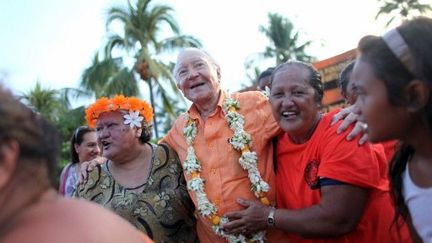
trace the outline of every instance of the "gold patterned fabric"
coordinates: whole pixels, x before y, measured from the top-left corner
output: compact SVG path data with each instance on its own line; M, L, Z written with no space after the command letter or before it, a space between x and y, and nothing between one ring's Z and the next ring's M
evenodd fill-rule
M165 144L153 145L153 155L151 171L148 179L146 183L135 188L126 188L116 182L109 171L109 164L106 163L89 173L89 177L86 183L78 187L76 192L76 196L90 200L110 209L127 220L145 233L156 242L198 242L196 231L196 221L194 215L194 206L188 194L179 159L175 152Z

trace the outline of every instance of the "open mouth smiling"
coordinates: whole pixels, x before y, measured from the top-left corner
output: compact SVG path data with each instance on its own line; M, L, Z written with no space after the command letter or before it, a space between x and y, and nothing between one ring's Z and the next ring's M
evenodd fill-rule
M287 119L296 117L297 116L297 112L291 111L284 111L280 113L282 114L281 115L282 117Z
M191 86L190 87L191 90L201 86L205 84L206 83L199 83L195 84Z

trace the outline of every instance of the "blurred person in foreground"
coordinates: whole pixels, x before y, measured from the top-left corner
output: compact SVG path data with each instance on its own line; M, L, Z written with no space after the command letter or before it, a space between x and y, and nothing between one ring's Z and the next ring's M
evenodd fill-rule
M361 39L358 45L359 56L356 62L351 78L357 88L358 98L355 105L359 108L359 115L361 120L367 123L369 140L373 142L379 142L397 139L402 143L391 160L390 169L391 184L394 202L397 207L397 213L410 223L412 236L419 241L432 242L432 88L432 19L421 17L403 23L402 25L389 31L382 36L367 36Z
M108 243L125 242L134 243L151 242L148 238L120 217L97 205L87 202L64 198L57 193L54 187L60 140L54 127L17 100L4 88L0 87L0 224L0 243L28 242L43 243L71 242Z

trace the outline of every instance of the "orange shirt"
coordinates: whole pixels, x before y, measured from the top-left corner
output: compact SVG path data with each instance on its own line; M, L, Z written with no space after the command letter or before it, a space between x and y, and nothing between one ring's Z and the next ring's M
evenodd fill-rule
M219 215L243 208L235 200L240 197L253 200L257 200L250 190L250 183L247 172L242 169L238 161L240 154L227 141L234 134L229 127L222 111L222 106L226 93L222 92L215 112L204 122L201 118L196 107L192 105L188 112L190 117L194 120L198 128L198 132L194 142L194 148L198 159L201 163L201 177L205 179L205 191L209 200L216 205ZM267 196L271 201L275 203L275 191L273 161L273 151L272 138L281 131L273 118L270 105L266 97L257 91L232 94L232 97L240 102L240 108L237 112L245 117L245 129L252 137L252 149L258 154L258 168L263 179L268 182L271 188ZM166 136L163 141L169 144L178 154L183 164L187 154L187 145L183 130L186 124L185 116L180 116ZM198 235L201 242L227 242L213 232L210 221L196 213L198 219L197 226ZM277 241L277 235L281 236L280 231L267 232L267 239ZM192 200L198 205L194 193L190 193ZM185 174L186 179L190 180L190 176Z
M279 208L300 209L319 204L321 195L318 183L319 178L327 178L364 188L369 189L369 198L360 221L356 228L353 232L339 237L327 238L316 238L306 239L294 234L287 234L286 237L292 242L360 242L398 242L398 234L395 227L390 228L394 214L394 209L392 205L389 190L389 184L382 170L387 164L382 147L380 153L374 149L373 145L368 143L362 146L358 146L358 139L351 141L346 141L346 137L349 130L339 135L336 132L338 125L330 126L330 122L334 112L324 115L309 141L303 144L294 144L286 133L282 136L277 145L277 173L276 177L277 189L277 204ZM401 232L402 242L410 242L406 225Z

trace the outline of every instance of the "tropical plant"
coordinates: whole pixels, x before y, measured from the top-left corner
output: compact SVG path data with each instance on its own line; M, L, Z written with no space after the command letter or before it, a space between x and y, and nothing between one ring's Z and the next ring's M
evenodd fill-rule
M306 41L300 45L300 32L295 29L293 23L288 19L276 13L268 13L269 22L268 26L260 26L259 30L267 36L271 42L271 45L267 46L265 52L263 53L265 57L276 58L276 64L282 63L290 59L296 59L296 60L309 62L313 60L314 58L306 53L305 50L312 42L310 41Z
M67 106L68 104L61 98L61 94L59 90L49 88L43 89L39 81L37 81L33 89L19 96L19 98L36 112L40 114L46 119L52 122L56 123L61 112L68 108Z
M29 91L18 96L22 101L36 112L56 126L56 127L60 134L62 141L61 148L61 154L59 168L62 168L66 163L70 161L69 143L71 135L77 127L84 124L84 107L82 106L71 110L70 100L78 97L87 96L89 94L79 89L69 88L63 88L59 90L48 88L43 88L40 82L38 80L35 86Z
M169 96L161 81L167 81L171 87L175 87L175 81L171 73L169 66L160 59L162 55L177 48L193 46L198 47L202 44L194 37L181 34L177 23L172 14L173 9L166 5L151 5L151 0L137 0L136 4L132 4L129 0L126 7L122 6L113 7L108 10L107 27L112 23L116 21L120 23L123 27L123 33L110 32L109 39L105 48L107 56L110 57L114 49L119 50L123 50L135 60L134 71L139 74L139 77L148 85L150 97L150 101L156 114L155 95L156 88L160 91L163 106L166 112L173 112L172 104L165 97ZM166 30L166 26L173 33L172 37L161 39L161 30ZM156 138L159 138L157 116L154 116L154 128ZM173 88L173 93L181 97L178 92L177 88Z
M398 19L401 20L405 20L412 17L425 14L428 12L432 11L432 7L428 4L423 4L418 0L377 0L382 3L382 4L379 10L376 15L375 20L382 16L390 17L386 24L386 28L393 22Z
M137 80L135 79L134 72L123 65L123 61L121 57L113 58L109 55L104 57L100 61L99 53L95 53L91 66L85 69L81 77L81 81L80 86L86 90L92 92L96 98L103 96L112 96L116 94L122 94L126 96L136 96L140 93Z
M251 55L247 57L244 63L245 73L246 71L246 77L249 82L247 83L249 84L243 84L242 89L249 87L251 85L253 86L257 84L258 79L259 75L261 72L261 70L259 66L259 60L261 55Z

